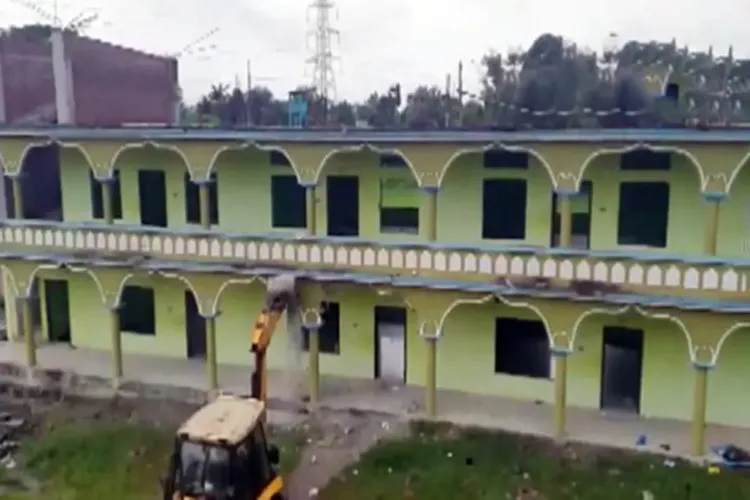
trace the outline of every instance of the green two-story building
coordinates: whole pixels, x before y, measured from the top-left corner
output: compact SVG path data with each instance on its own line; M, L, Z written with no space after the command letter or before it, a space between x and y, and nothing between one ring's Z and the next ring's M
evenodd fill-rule
M248 336L265 299L267 279L283 274L294 274L306 321L321 313L321 327L305 329L303 347L309 352L311 398L318 399L320 374L366 379L380 378L424 387L426 413L439 414L438 388L549 402L555 407L555 435L564 435L566 407L600 408L692 421L694 453L702 452L706 422L750 427L749 325L750 181L750 130L601 130L504 132L454 131L396 131L108 129L52 128L0 130L0 156L15 217L1 224L0 243L8 316L21 315L23 322L9 322L11 338L24 338L28 365L36 365L32 305L36 282L41 302L41 326L47 341L64 340L78 347L111 351L114 380L123 378L122 353L206 358L209 388L218 388L217 363L248 364ZM34 168L29 152L42 147L58 148L61 204L56 221L23 219ZM290 339L282 327L273 343L270 366L283 369Z

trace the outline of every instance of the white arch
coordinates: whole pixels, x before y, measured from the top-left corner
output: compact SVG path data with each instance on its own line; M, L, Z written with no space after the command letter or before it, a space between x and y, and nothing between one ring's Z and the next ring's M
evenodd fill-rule
M127 283L135 274L131 272L125 274L118 285L116 293L111 304L108 304L107 291L99 278L93 270L85 267L69 266L64 266L70 271L74 273L81 273L89 275L92 279L100 295L104 307L109 307L118 308L120 304L122 293Z
M126 143L116 150L111 159L107 168L110 175L114 171L120 156L129 150L155 148L153 149L170 151L177 154L182 160L192 179L193 176L193 171L191 163L183 151L177 146L169 144L162 144L153 140L145 140L147 141L133 142Z
M15 276L11 267L6 264L0 264L0 268L4 269L9 277L9 280L14 289L17 294L27 297L31 295L34 281L39 272L47 270L56 270L61 269L64 265L53 263L43 263L36 266L29 275L29 279L24 291L20 290L18 281L17 281Z
M441 186L447 172L453 163L461 156L468 154L482 154L488 151L497 149L510 152L519 152L526 153L534 157L545 169L550 177L554 189L556 189L558 183L553 169L545 157L534 149L522 146L508 145L500 142L496 142L485 146L462 148L455 152L446 162L442 167L438 179L438 185Z
M397 148L380 148L374 145L365 143L365 144L350 145L334 148L325 155L317 167L315 172L314 181L317 183L328 161L338 154L347 153L352 153L371 152L375 154L391 154L400 156L404 161L417 182L418 186L422 187L422 179L419 173L408 157L402 151Z
M645 150L653 152L674 153L679 154L689 159L695 167L699 175L701 188L702 193L706 191L708 184L708 177L704 172L701 164L697 157L689 151L679 147L655 145L641 142L627 146L615 148L602 148L590 154L583 163L579 171L576 181L576 190L580 190L581 184L586 171L589 167L598 157L602 156L619 154L620 155L631 152L641 150Z
M220 300L223 294L228 287L234 285L250 285L255 282L259 282L266 284L267 280L259 276L255 275L241 278L231 278L225 281L218 289L211 306L211 315L215 315L218 314Z
M11 161L5 158L0 154L0 162L6 175L13 177L20 175L24 167L26 159L31 150L40 147L44 147L52 145L56 145L63 148L76 149L82 154L89 165L93 170L93 163L90 156L86 150L81 144L73 142L65 142L52 138L44 140L28 143L22 151L20 158L16 161ZM9 173L8 170L11 167L16 167L14 173Z
M206 179L210 178L211 173L212 174L220 156L227 151L240 151L252 149L256 149L263 152L272 152L274 151L283 154L287 159L299 182L301 182L301 172L293 160L283 148L272 145L264 145L254 141L246 141L248 142L235 143L224 145L217 149L213 155L209 163L206 176ZM193 180L193 172L190 170L191 179Z
M443 329L446 321L450 314L458 307L462 305L483 305L495 300L511 308L527 309L532 311L537 315L544 326L551 346L554 347L553 343L554 337L548 321L546 317L539 308L527 302L518 302L512 301L499 294L492 293L485 296L477 298L461 298L456 300L449 305L438 320L427 320L422 322L419 329L420 337L427 339L439 339L443 334ZM434 332L428 332L428 325L433 326ZM413 306L406 300L409 307L413 309Z
M695 362L697 353L704 347L694 347L690 333L684 322L680 319L667 313L652 313L639 306L631 305L627 305L617 309L597 308L593 308L586 311L581 314L574 323L570 338L569 349L573 350L579 329L584 320L591 316L602 314L610 316L619 316L630 312L634 312L643 317L651 319L664 320L671 322L677 326L685 337L689 356L691 362Z
M180 281L190 290L194 297L198 307L198 311L201 316L208 317L216 316L218 313L218 306L220 298L226 288L233 284L249 284L257 280L265 283L265 279L259 276L253 276L245 278L229 278L220 286L210 305L210 309L207 311L204 310L204 305L199 292L189 278L178 273L163 271L153 271L153 274L157 274L166 278L176 279Z
M716 346L716 348L711 350L711 364L714 366L717 362L723 347L726 342L733 333L742 328L750 327L750 322L740 322L727 329L721 336Z
M741 171L750 160L750 149L733 169L726 184L726 192L729 193L731 192L731 188Z

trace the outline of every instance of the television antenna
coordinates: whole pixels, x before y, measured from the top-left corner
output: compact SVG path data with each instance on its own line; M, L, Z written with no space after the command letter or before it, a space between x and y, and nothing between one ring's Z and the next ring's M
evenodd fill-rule
M41 19L50 24L52 30L71 31L79 33L83 33L95 23L99 18L99 13L97 9L85 9L81 11L66 22L62 21L59 11L59 4L58 0L53 0L51 12L44 9L38 3L27 0L11 0L12 3L23 7L37 15Z
M38 3L27 0L10 0L15 4L23 7L33 12L36 16L50 25L50 35L48 40L51 46L51 50L55 93L56 115L58 124L75 124L75 104L72 66L65 48L65 33L82 34L99 19L99 12L95 9L84 9L64 23L60 17L58 0L53 0L52 7L52 13L44 9Z

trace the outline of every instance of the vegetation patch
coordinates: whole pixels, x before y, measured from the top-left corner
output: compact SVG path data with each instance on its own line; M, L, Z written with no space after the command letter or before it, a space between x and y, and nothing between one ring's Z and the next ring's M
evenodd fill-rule
M499 432L474 429L462 429L444 424L415 423L408 439L383 442L364 455L359 463L351 467L331 482L319 497L324 500L384 500L402 498L460 498L464 500L530 499L545 500L629 500L647 498L662 500L695 500L711 498L750 498L750 476L728 470L712 476L706 469L688 463L642 453L627 452L575 444L560 446L548 440Z
M0 484L5 486L4 500L27 500L42 498L46 500L90 500L94 498L116 498L120 500L136 500L161 498L160 478L165 474L174 439L174 429L161 429L140 423L97 423L86 422L56 426L48 432L30 437L23 443L18 471L4 471L0 477ZM272 432L272 441L280 446L283 470L288 473L298 464L300 446L306 441L299 432ZM39 487L30 487L21 482L21 470L26 478L36 483Z

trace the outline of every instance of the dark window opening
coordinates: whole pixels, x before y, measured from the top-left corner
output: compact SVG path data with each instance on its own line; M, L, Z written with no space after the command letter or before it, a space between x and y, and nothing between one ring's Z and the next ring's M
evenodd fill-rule
M326 179L327 228L327 236L355 237L359 235L359 180L358 176L338 175L329 175Z
M671 161L672 155L668 152L658 152L645 149L637 149L620 155L620 170L655 171L663 171L670 170L671 166Z
M419 234L419 209L421 202L421 196L418 184L408 168L404 159L398 154L383 154L380 158L381 171L379 208L380 214L380 232L388 234L408 234L415 235Z
M168 218L166 194L166 179L165 172L161 170L151 170L145 169L138 171L138 191L141 225L145 226L162 227L167 227L168 222Z
M199 184L192 182L189 174L185 172L184 179L185 201L186 219L188 223L197 224L201 224L200 199L200 188ZM209 214L210 224L215 225L219 224L219 218L218 179L216 173L212 173L210 177L211 181L209 185Z
M527 189L526 181L521 179L486 179L483 185L483 204L482 239L512 239L521 240L525 239L526 221Z
M679 84L675 83L668 83L665 89L665 97L674 104L678 104L680 100L680 88Z
M588 249L590 244L591 214L593 188L592 182L587 180L582 182L579 192L571 197L571 216L572 248ZM552 231L551 246L556 247L560 245L560 238L561 222L558 194L553 192L552 205Z
M122 292L121 301L121 306L119 312L119 323L121 332L145 335L155 335L155 297L153 289L144 287L134 286L125 286Z
M273 228L285 228L302 229L306 228L307 209L305 188L299 184L296 176L293 175L271 176L271 215Z
M491 149L483 153L483 164L484 168L496 168L519 169L528 169L529 165L529 155L527 152L517 151L511 151L500 149Z
M62 204L62 194L60 164L60 148L56 145L32 147L25 157L20 179L23 196L23 218L39 220L63 221Z
M340 336L340 305L336 302L321 302L321 314L322 324L318 332L319 338L320 352L330 354L340 354L340 346L339 342ZM303 350L309 351L309 331L303 330Z
M618 245L638 245L662 248L667 246L668 221L670 197L669 184L665 182L622 182L620 186L620 194L618 220Z
M5 203L6 214L8 218L20 219L19 214L15 214L14 201L14 195L12 186L13 182L10 176L4 175L4 181Z
M272 166L291 167L291 164L287 156L283 153L279 151L270 151L269 156L269 161Z
M104 219L104 206L103 183L95 178L93 172L89 171L90 192L92 211L92 217L95 219ZM112 213L115 220L122 220L122 206L121 187L120 174L119 170L113 170L113 178L109 182L111 183L112 201Z
M496 318L495 325L495 373L536 378L550 378L551 368L549 342L548 336L544 325L541 321L527 320L512 318Z

